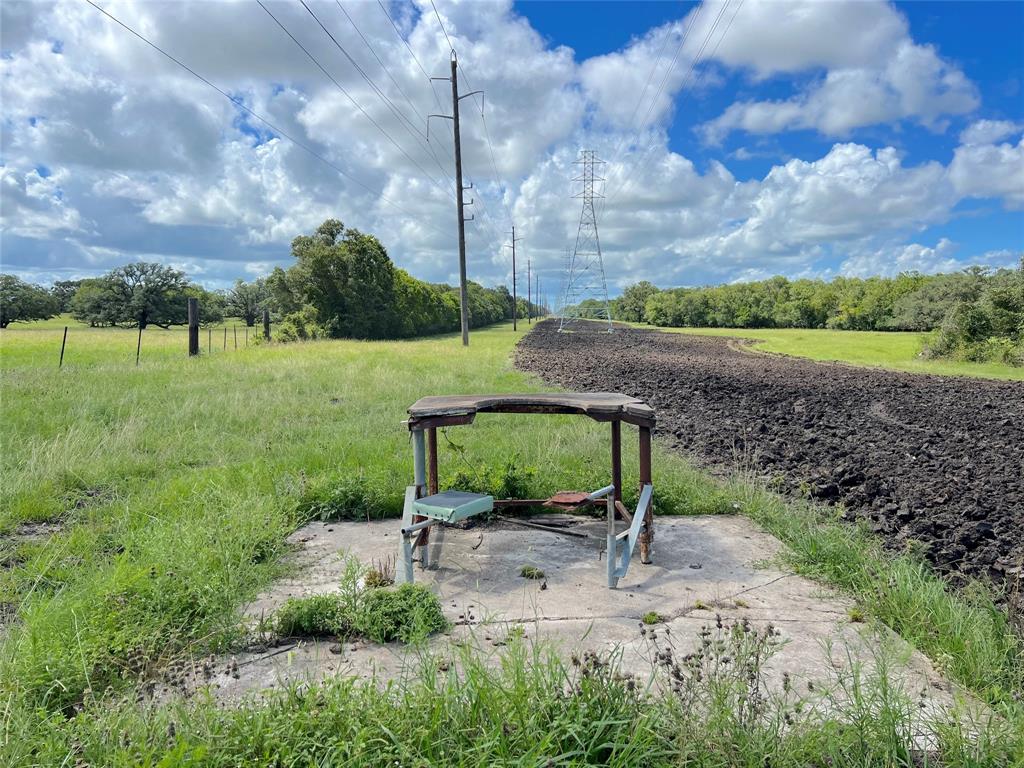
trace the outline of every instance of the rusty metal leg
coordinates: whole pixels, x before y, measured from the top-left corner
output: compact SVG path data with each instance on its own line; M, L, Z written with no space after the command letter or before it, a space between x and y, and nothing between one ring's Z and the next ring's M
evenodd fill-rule
M438 455L437 430L434 426L427 430L428 486L428 493L431 495L437 494L439 486L438 475Z
M621 422L617 420L611 422L611 457L612 483L615 487L613 501L622 501L622 479L621 456Z
M639 427L639 462L640 486L642 491L644 485L652 483L651 454L651 429L647 427ZM654 534L653 527L653 501L645 513L644 530L639 541L641 562L647 564L652 563L653 543Z

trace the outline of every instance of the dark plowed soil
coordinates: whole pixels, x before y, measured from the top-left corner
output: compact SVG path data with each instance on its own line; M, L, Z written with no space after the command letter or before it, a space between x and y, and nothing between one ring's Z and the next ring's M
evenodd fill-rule
M850 516L864 517L893 546L903 546L909 538L924 545L929 559L941 570L955 577L964 574L989 576L999 581L1018 573L1024 550L1024 384L899 373L755 353L743 348L737 340L622 328L609 335L585 328L570 334L557 334L557 322L540 323L520 344L516 356L517 366L540 375L545 381L575 390L618 391L642 398L657 409L659 438L711 465L737 466L780 478L789 489L806 488L814 498L842 503Z

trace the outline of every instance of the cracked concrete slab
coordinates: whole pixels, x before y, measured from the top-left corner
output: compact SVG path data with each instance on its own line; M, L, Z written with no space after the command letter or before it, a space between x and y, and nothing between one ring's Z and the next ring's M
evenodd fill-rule
M702 627L715 625L717 615L726 621L747 619L753 627L777 626L784 644L768 666L769 676L779 681L785 672L795 681L824 681L833 666L872 660L874 651L884 644L899 660L898 677L911 693L928 692L929 710L950 705L954 691L923 657L890 632L850 621L851 601L812 581L780 569L775 559L783 545L746 518L735 516L657 518L654 563L643 566L636 557L615 591L605 587L604 522L584 518L570 530L588 535L585 539L502 523L432 530L432 569L416 569L415 579L435 591L453 627L450 633L433 638L426 650L434 655L448 655L455 645L468 643L488 651L497 650L514 626L529 639L550 642L568 657L572 652L618 650L624 667L645 676L654 664L650 633L640 634L641 616L655 611L665 620L652 628L664 638L670 638L678 654L696 649ZM209 681L215 695L226 702L291 681L313 681L337 674L389 679L407 672L423 651L359 641L338 643L312 640L237 656L232 674L215 673ZM399 546L399 520L309 524L293 534L293 575L277 583L245 609L252 622L272 615L288 598L337 591L347 555L367 565L395 556ZM540 581L520 577L521 566L532 565L545 573Z

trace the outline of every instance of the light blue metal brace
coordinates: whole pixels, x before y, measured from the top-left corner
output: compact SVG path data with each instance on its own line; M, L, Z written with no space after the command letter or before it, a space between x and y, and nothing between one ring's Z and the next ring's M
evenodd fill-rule
M613 495L609 496L608 511L607 560L607 576L609 588L616 588L618 580L624 577L628 570L633 551L644 529L646 513L651 503L654 485L648 483L643 486L637 508L629 527L619 533L615 533L615 513Z

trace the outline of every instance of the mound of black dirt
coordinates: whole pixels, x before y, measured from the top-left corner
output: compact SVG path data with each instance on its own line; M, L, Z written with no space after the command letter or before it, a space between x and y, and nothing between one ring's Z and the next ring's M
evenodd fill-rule
M1019 574L1024 550L1024 383L910 374L751 352L740 340L623 328L609 335L583 323L574 333L557 333L557 321L542 322L519 343L516 366L541 376L547 382L578 391L616 391L644 399L657 410L659 437L707 465L747 469L781 480L790 490L803 489L820 500L843 503L847 515L863 517L895 548L913 539L937 568L955 578L965 575L988 577L999 582Z

